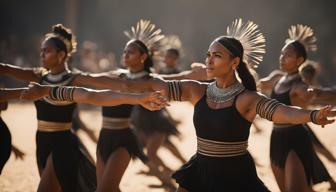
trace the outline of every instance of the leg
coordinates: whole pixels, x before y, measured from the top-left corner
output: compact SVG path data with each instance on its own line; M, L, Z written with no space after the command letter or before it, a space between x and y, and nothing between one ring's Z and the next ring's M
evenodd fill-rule
M97 182L97 186L101 186L100 185L103 175L103 173L105 168L105 164L102 158L99 154L100 153L97 153L97 157L96 172Z
M100 181L100 183L97 188L97 192L103 192L107 191L112 192L120 192L119 185L123 175L130 161L131 157L127 150L124 148L119 148L111 154L107 161L105 165L105 169L103 171L102 177Z
M46 166L41 175L41 179L38 188L37 192L47 192L45 191L52 192L57 192L61 191L61 187L59 183L55 172L51 155L48 156Z
M168 149L174 156L180 160L183 164L187 162L185 158L182 155L175 145L168 139L170 138L167 138L164 143L164 147Z
M164 164L164 163L157 154L158 149L162 146L163 146L163 142L164 143L167 136L165 134L161 133L156 133L147 138L147 143L146 147L147 149L147 153L149 160L153 162L157 167L162 167L164 171L172 172L173 171Z
M302 163L297 155L294 151L290 151L286 160L285 167L285 178L286 188L285 188L287 192L301 192L312 191L311 187L308 183L307 181L305 172L304 167Z
M284 192L285 190L285 174L284 169L283 169L276 165L272 163L271 162L271 167L277 183L280 190L280 191Z

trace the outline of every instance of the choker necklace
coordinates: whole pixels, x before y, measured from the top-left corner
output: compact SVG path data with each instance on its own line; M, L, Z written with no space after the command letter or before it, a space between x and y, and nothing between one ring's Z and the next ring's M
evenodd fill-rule
M138 79L146 76L150 74L149 73L145 71L142 71L138 72L134 72L136 73L128 72L126 75L126 77L129 79Z
M216 84L216 81L214 81L209 84L206 91L206 95L209 100L215 103L223 103L232 99L244 90L245 90L245 88L240 82L236 81L235 83L228 87L224 88L218 88Z
M47 79L53 82L57 82L61 80L63 79L61 78L65 77L63 76L69 73L69 71L67 70L64 71L58 74L53 74L49 73L47 76Z

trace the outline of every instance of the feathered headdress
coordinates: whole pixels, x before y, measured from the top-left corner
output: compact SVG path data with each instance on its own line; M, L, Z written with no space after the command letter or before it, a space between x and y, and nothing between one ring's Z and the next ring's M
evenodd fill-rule
M305 47L306 51L316 51L317 49L316 41L317 41L312 28L308 26L300 24L296 24L298 25L293 25L288 29L289 37L286 41L286 44L288 44L294 41L298 41Z
M254 23L251 21L244 23L241 18L233 21L231 25L227 27L227 36L232 37L240 41L244 49L244 53L243 60L247 62L251 67L256 68L258 64L262 61L263 57L263 55L265 52L265 38L258 28L258 25Z
M180 38L176 35L167 35L169 36L165 36L161 41L161 45L162 43L166 50L169 49L173 49L171 48L179 50L182 48L182 44Z
M164 35L161 34L161 29L155 29L155 25L150 22L149 20L145 20L141 19L136 25L131 27L131 31L124 31L124 34L131 40L139 40L145 44L150 51L154 51L156 50L160 40L164 38Z

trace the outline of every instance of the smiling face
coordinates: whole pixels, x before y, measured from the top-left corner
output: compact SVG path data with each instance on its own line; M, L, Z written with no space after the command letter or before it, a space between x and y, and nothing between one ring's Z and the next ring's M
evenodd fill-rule
M283 71L287 73L292 73L297 72L300 65L304 62L304 58L302 57L298 57L297 53L296 53L295 49L292 45L288 44L289 45L285 45L282 50L281 53L279 60L280 64L280 69Z
M239 58L237 57L234 58L229 51L218 42L214 41L209 47L207 54L206 61L205 59L206 66L206 70L208 78L214 78L223 77L227 75L232 75L234 74L234 70L237 66L239 63Z
M41 62L43 66L44 67L50 70L51 70L58 67L64 67L65 53L64 51L59 51L55 45L49 40L44 40L46 41L43 41L41 46L40 55Z

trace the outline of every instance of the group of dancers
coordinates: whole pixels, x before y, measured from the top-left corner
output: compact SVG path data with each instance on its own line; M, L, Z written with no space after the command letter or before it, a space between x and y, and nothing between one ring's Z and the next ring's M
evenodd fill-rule
M270 154L272 169L279 187L281 191L312 191L312 185L322 181L334 182L314 151L311 139L306 123L311 122L323 126L334 122L330 117L336 116L336 112L329 106L311 110L306 107L336 103L336 91L308 86L299 72L299 68L307 59L308 50L316 50L316 39L311 28L301 25L292 26L289 31L290 36L281 51L280 62L281 73L275 73L269 77L256 81L254 67L261 63L265 49L265 38L254 22L237 19L227 29L227 34L214 39L209 46L206 56L205 65L195 65L194 70L179 73L176 69L176 60L179 56L178 50L172 47L167 49L165 61L172 64L165 69L156 70L169 75L153 74L152 67L157 65L160 50L168 44L160 29L147 20L140 20L131 30L125 33L129 39L123 51L122 62L128 69L96 74L71 71L66 64L76 50L76 41L71 31L60 24L53 26L52 32L45 35L41 45L41 68L22 68L8 64L0 64L0 74L31 82L28 87L7 89L1 89L0 100L20 99L33 100L37 111L36 155L40 178L38 191L120 191L120 181L132 158L139 158L149 169L149 174L157 176L164 185L175 188L172 178L178 183L177 191L205 192L240 191L269 191L257 174L253 159L247 150L251 124L257 115L274 122L271 139L271 150ZM197 150L187 163L169 138L178 135L177 123L165 108L171 101L189 101L194 107L193 120L196 132ZM102 106L103 119L97 145L97 163L93 162L84 146L72 130L76 106L81 103ZM160 146L166 146L184 165L176 172L166 166L157 153ZM264 90L271 88L270 98L258 92L257 89ZM3 122L1 131L8 129Z

